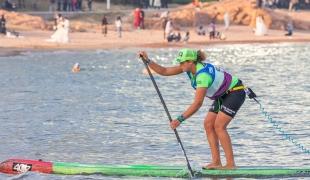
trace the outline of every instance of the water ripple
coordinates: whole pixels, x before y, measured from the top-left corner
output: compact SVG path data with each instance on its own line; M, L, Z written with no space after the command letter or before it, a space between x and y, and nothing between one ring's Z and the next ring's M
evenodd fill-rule
M185 165L184 159L174 134L169 127L169 120L148 75L142 75L144 65L136 56L137 51L98 50L88 51L26 52L19 56L9 57L0 57L1 97L0 105L1 129L0 161L15 157L75 163L126 164L162 164ZM258 96L258 100L278 124L291 136L305 147L310 148L308 129L310 114L308 69L310 53L310 44L284 44L217 46L201 48L208 54L208 61L220 66L227 71L242 79L244 83L252 88ZM309 156L296 147L278 132L261 112L258 104L248 99L228 128L232 141L237 165L242 166L278 165L285 166L309 166ZM205 100L203 107L194 115L177 129L190 161L197 161L203 165L211 161L210 151L203 127L204 118L211 104L211 100ZM172 117L177 117L193 102L194 94L185 74L177 76L165 77L154 75L156 81ZM177 54L177 49L148 50L151 59L164 66L173 66L171 61ZM29 173L12 179L85 179L86 177L76 176L72 177ZM123 179L120 177L106 177L98 175L87 176L87 179ZM78 61L82 69L79 73L72 73L71 68ZM0 178L7 178L12 176L0 174ZM221 151L223 162L225 154Z

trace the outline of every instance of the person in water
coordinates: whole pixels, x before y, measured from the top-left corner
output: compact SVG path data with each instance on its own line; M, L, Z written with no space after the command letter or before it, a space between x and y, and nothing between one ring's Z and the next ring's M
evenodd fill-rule
M184 113L170 123L171 128L175 129L184 121L190 117L199 110L203 103L205 96L214 101L213 102L208 112L204 121L204 126L212 155L212 162L203 168L210 169L214 168L217 169L234 169L236 168L231 140L226 128L227 126L235 116L237 112L245 101L246 95L244 91L244 87L242 81L223 70L207 62L202 62L206 60L206 54L200 50L197 51L192 49L181 49L177 58L172 61L178 64L177 66L169 67L167 68L157 64L149 58L145 51L138 52L138 57L142 57L151 69L152 69L157 73L163 76L170 76L180 74L184 72L188 74L191 84L196 91L194 101ZM219 140L226 155L226 160L227 164L223 167L220 159Z
M76 72L80 71L79 63L75 63L75 64L72 69L72 72Z

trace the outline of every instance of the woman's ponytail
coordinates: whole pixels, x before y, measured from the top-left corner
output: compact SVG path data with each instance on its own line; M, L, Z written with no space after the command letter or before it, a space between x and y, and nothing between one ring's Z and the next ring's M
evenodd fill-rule
M201 62L206 60L206 55L203 51L199 50L197 52L197 62Z

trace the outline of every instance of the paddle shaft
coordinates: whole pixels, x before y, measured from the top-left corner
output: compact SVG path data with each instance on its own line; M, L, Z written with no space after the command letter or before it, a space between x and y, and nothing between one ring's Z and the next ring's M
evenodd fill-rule
M172 119L169 112L167 107L160 92L158 87L148 66L144 58L142 56L141 58L147 70L150 77L155 88L160 99L165 110L170 122L172 122ZM193 172L186 154L180 138L176 129L174 129L174 132L179 144L187 162L187 166L191 176L192 179L194 176Z

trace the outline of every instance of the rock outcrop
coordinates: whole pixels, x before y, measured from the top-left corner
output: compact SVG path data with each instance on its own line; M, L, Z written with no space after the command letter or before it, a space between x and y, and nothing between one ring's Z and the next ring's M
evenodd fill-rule
M33 16L25 14L15 13L17 12L11 12L3 10L0 10L0 15L5 14L5 18L7 22L7 28L14 27L12 28L24 27L24 29L43 29L43 30L47 28L48 23L38 16Z
M220 2L216 1L212 2L206 2L201 4L201 8L202 9L198 10L191 4L179 8L180 11L170 13L171 17L175 20L175 22L183 26L193 26L206 25L211 23L211 20L217 24L223 24L224 22L223 18L225 13L228 11L230 15L230 20L231 24L240 25L248 25L251 27L255 28L256 24L256 17L260 14L264 15L264 20L267 28L272 29L284 30L287 24L292 23L295 29L306 30L310 30L310 12L290 12L286 10L276 9L270 9L266 8L260 9L257 6L257 0L224 0Z

